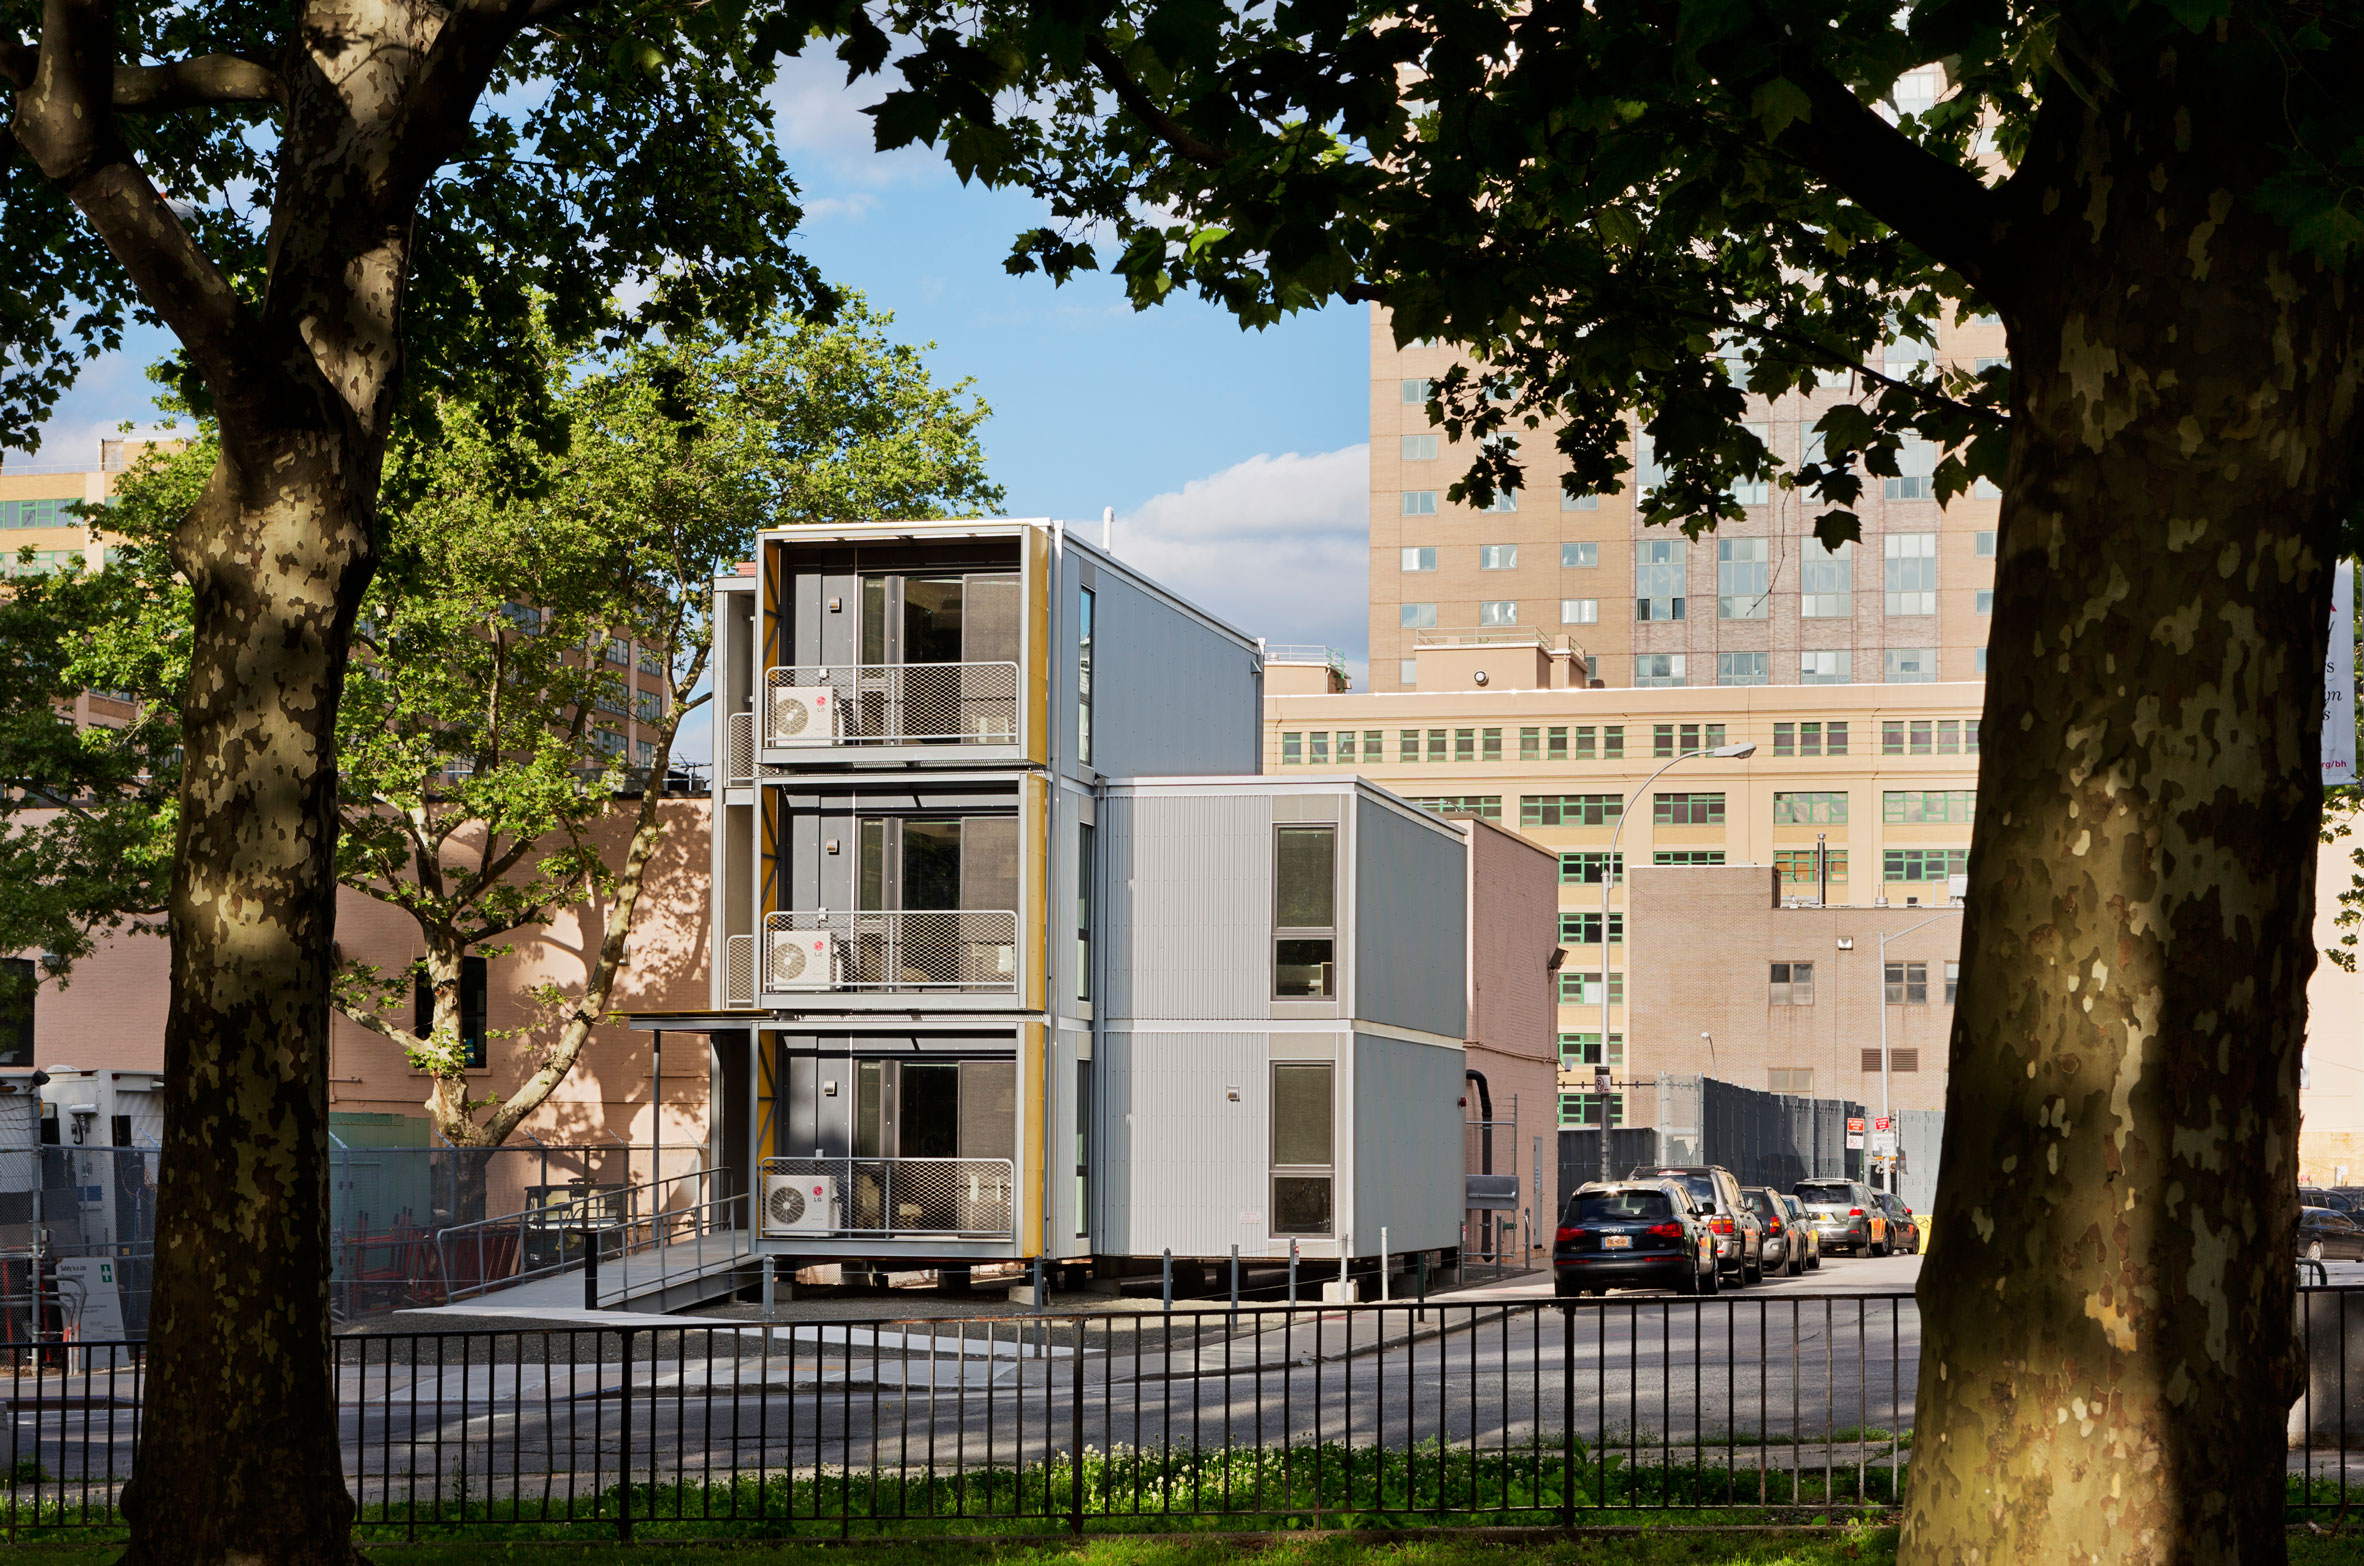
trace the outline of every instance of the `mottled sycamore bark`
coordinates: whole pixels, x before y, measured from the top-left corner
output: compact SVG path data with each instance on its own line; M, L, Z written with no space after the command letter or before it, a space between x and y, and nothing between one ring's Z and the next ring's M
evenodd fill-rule
M2283 1418L2295 1387L2291 1342L2297 1077L2310 971L2322 662L2335 517L2350 488L2359 328L2352 286L2289 249L2249 199L2273 157L2257 127L2274 119L2275 74L2196 35L2154 55L2079 65L2105 83L2089 97L2053 92L2011 196L2007 290L2017 424L2005 497L1962 976L1933 1240L1920 1287L1925 1339L1902 1558L1910 1563L2257 1562L2283 1559Z
M174 559L194 587L191 681L181 707L186 759L174 886L165 1124L145 1406L127 1508L131 1562L336 1562L353 1558L329 1363L326 1088L336 786L332 741L352 619L372 566L372 508L400 367L400 314L413 214L427 175L452 153L491 67L527 15L527 6L405 0L304 0L281 59L130 71L107 0L43 0L39 44L0 48L0 67L17 87L14 137L47 178L73 202L184 347L218 412L222 454L207 491L177 534ZM258 299L230 286L134 158L118 114L227 102L270 102L278 114L278 177L271 201L270 271Z

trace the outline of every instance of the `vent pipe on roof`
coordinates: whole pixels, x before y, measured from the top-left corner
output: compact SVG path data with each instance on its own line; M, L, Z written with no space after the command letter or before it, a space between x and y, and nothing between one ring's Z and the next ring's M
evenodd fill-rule
M1104 506L1103 510L1102 527L1103 531L1102 544L1105 551L1112 552L1112 536L1114 512L1112 506Z

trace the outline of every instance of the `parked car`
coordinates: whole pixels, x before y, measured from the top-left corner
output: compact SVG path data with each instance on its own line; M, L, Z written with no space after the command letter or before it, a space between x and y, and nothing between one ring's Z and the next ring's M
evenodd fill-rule
M1804 1260L1804 1268L1809 1271L1818 1270L1821 1265L1821 1237L1814 1221L1802 1201L1794 1194L1776 1193L1790 1217Z
M1743 1189L1743 1196L1763 1226L1762 1264L1766 1272L1798 1276L1804 1271L1810 1224L1798 1224L1792 1217L1780 1194L1766 1187L1749 1187Z
M2355 1205L2351 1198L2342 1192L2323 1188L2300 1186L2298 1193L2302 1207L2324 1208L2353 1216Z
M2297 1235L2297 1251L2300 1256L2310 1260L2364 1260L2364 1228L2348 1215L2329 1208L2309 1205L2302 1208Z
M1672 1180L1680 1183L1703 1213L1716 1236L1719 1267L1736 1282L1749 1285L1763 1278L1763 1225L1746 1201L1736 1177L1722 1166L1676 1166L1632 1169L1629 1178L1639 1180Z
M1553 1253L1555 1294L1561 1298L1604 1293L1611 1287L1667 1287L1684 1294L1719 1292L1715 1234L1684 1186L1668 1180L1634 1180L1622 1182L1587 1182L1571 1196L1555 1234Z
M1895 1192L1882 1191L1873 1193L1888 1221L1891 1251L1917 1255L1921 1248L1921 1227L1911 1208Z
M1869 1187L1858 1180L1817 1179L1798 1182L1792 1189L1811 1213L1825 1254L1838 1250L1854 1254L1887 1255L1889 1248L1888 1224Z

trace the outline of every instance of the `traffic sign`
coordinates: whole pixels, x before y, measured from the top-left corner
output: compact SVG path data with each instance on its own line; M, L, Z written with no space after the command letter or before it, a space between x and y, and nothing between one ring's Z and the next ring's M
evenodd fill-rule
M1884 1133L1893 1131L1892 1118L1885 1116L1873 1118L1872 1129L1876 1132Z

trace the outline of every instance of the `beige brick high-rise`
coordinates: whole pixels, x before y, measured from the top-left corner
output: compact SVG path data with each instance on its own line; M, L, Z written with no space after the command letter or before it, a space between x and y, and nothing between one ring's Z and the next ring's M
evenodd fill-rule
M1807 604L1802 567L1823 564L1811 520L1823 508L1801 493L1769 484L1745 496L1747 517L1687 546L1676 529L1640 527L1633 500L1646 468L1628 439L1626 488L1582 510L1560 494L1561 462L1549 427L1520 436L1528 483L1509 511L1480 512L1444 499L1468 458L1427 421L1426 385L1457 361L1449 346L1397 348L1390 318L1375 306L1370 317L1371 689L1401 690L1423 631L1524 628L1559 639L1592 660L1592 675L1613 688L1635 685L1637 654L1681 659L1680 672L1653 673L1664 684L1802 683L1801 653L1824 653L1822 683L1965 681L1983 677L1998 500L1975 492L1942 507L1928 497L1928 451L1915 446L1901 465L1925 470L1896 480L1869 479L1844 602L1822 582ZM1798 462L1817 419L1833 404L1863 395L1850 377L1805 394L1752 400L1748 416L1784 465ZM1681 583L1681 618L1673 618L1672 592L1654 595L1655 619L1637 619L1636 547L1644 541L1674 544ZM1937 360L1973 365L2004 355L2002 327L1984 320L1942 330ZM1763 577L1736 594L1719 591L1719 554L1743 554L1726 582ZM1592 545L1586 565L1562 545ZM1434 551L1416 558L1407 570L1406 549Z

